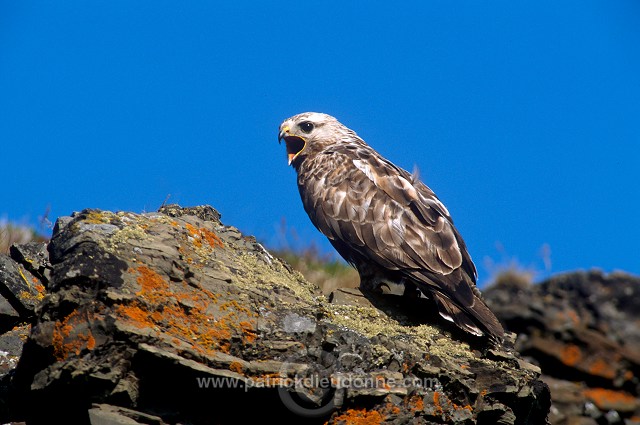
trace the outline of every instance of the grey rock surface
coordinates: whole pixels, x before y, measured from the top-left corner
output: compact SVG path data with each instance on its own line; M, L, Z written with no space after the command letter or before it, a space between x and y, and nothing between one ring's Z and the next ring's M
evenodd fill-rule
M421 323L403 311L402 299L385 306L373 305L355 289L326 298L317 287L267 251L255 240L220 222L220 215L211 207L182 208L172 205L150 214L88 210L58 220L48 247L49 258L27 268L14 260L4 270L17 266L46 288L46 295L35 305L31 330L15 370L5 376L1 418L2 422L111 424L144 423L214 424L269 420L281 423L332 423L545 424L550 401L548 388L539 378L539 370L507 348L470 345L427 323Z

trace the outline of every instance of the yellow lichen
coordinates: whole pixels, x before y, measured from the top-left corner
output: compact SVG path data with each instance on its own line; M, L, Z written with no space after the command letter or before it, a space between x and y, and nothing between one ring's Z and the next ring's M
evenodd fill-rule
M414 337L414 341L424 351L428 351L429 347L426 342L439 332L430 325L407 326L388 316L373 307L352 306L348 305L326 304L329 316L327 320L331 323L334 323L359 333L367 337L372 337L382 334L390 337L402 335L410 336Z
M91 224L109 224L114 214L110 212L96 211L89 211L83 218L83 222Z

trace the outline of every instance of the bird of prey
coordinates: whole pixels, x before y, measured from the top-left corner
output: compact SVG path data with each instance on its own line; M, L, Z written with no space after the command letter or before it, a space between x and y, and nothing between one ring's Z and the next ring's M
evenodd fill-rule
M304 208L313 223L328 239L342 257L358 270L363 291L378 293L384 288L403 288L404 293L415 293L417 288L423 295L434 300L441 316L465 331L477 336L485 336L494 341L502 340L504 333L502 326L484 302L476 285L476 270L461 236L455 227L448 211L432 190L420 181L416 173L411 174L384 158L347 127L331 116L323 113L307 112L286 119L279 127L279 141L285 141L289 165L293 166L297 173L297 184Z

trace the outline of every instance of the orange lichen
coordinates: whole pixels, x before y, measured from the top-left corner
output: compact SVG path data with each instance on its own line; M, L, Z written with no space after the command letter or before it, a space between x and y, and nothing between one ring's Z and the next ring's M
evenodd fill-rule
M471 413L473 410L473 406L469 405L465 405L463 406L452 403L453 409L456 410L469 410Z
M167 289L168 285L160 275L151 269L145 266L139 266L135 271L140 274L136 281L140 284L142 289L136 295L150 294L156 291ZM130 273L134 269L129 269Z
M18 295L21 299L25 300L36 301L40 301L44 298L45 290L44 286L38 283L39 281L35 277L31 280L37 285L34 285L35 293L32 291L22 290ZM23 272L22 266L17 268L17 269L21 277L26 284L28 288L33 287Z
M159 328L174 339L191 343L194 350L204 354L210 354L214 351L230 352L232 338L240 337L242 343L250 344L254 342L257 336L253 319L246 319L257 316L254 312L234 301L223 304L219 309L223 314L214 317L208 310L211 304L217 303L216 295L202 287L195 290L183 281L184 293L171 287L165 278L147 266L140 266L128 271L138 274L137 281L141 288L136 294L138 298L127 305L121 305L116 310L117 315L138 328Z
M116 308L116 312L121 315L129 319L129 323L139 328L154 328L154 322L148 318L150 318L148 312L144 310L140 307L140 303L135 301L130 305L120 305Z
M278 373L271 373L254 376L253 375L251 379L254 386L259 387L288 387L292 385L293 380L289 377L283 376Z
M376 375L375 378L375 384L377 388L382 388L386 390L390 390L391 388L387 381L386 377L382 375Z
M93 350L95 347L96 343L95 339L91 333L90 332L87 338L87 343L86 348L89 350Z
M418 395L413 395L409 400L409 405L411 410L415 412L418 412L424 410L424 400L422 396Z
M242 374L243 370L242 364L240 362L234 361L230 363L229 368L232 371L237 373Z
M400 407L393 403L389 397L386 397L386 401L385 404L378 408L379 414L380 412L385 420L389 420L393 418L398 415L401 411ZM406 403L406 398L405 401Z
M623 377L625 381L630 381L634 376L633 372L629 370L628 370L624 372Z
M96 342L89 326L90 322L89 315L85 312L81 312L75 310L63 319L56 321L52 334L52 345L56 359L61 360L67 359L70 354L80 355L84 349L92 350L96 347ZM81 332L77 330L82 327L86 328L86 332Z
M589 372L594 375L603 377L609 379L614 379L616 376L616 371L611 365L601 358L597 358L589 367Z
M225 246L224 245L222 241L216 234L209 230L204 228L200 228L199 231L200 230L202 236L213 249L217 246L221 248Z
M401 409L396 405L390 402L387 402L386 407L385 405L387 412L388 410L389 414L396 415L400 413L401 411Z
M441 399L441 395L438 391L434 391L433 397L433 401L436 413L439 414L443 414L444 412L443 406L440 404L442 403Z
M333 423L341 423L345 425L374 425L382 423L384 419L380 412L373 410L368 410L364 409L348 409L341 414L333 418Z
M216 234L209 230L205 228L197 228L189 223L186 223L185 226L190 235L193 239L192 243L197 247L202 247L202 241L204 240L211 248L220 247L222 248L224 246L222 241Z
M26 342L27 339L31 330L31 324L26 324L26 328L24 322L23 324L19 324L13 327L10 332L18 332L18 336L22 342Z
M626 410L630 406L634 406L637 402L635 397L625 392L601 388L589 388L584 390L584 396L594 402L598 408L605 410Z
M257 334L254 328L253 324L247 321L241 321L239 324L242 330L245 340L250 344L254 342L257 337Z
M580 348L577 345L569 344L562 348L561 357L561 361L565 364L569 366L573 366L580 362L582 355Z
M186 223L185 226L190 235L193 239L193 244L198 247L202 247L201 237L196 227L190 224L191 223Z
M569 318L573 324L575 326L576 326L580 323L580 319L578 315L575 310L571 309L569 309L566 313L566 314Z
M446 394L434 391L433 395L433 399L434 409L435 413L439 415L446 416L453 410L466 410L473 411L473 406L469 405L458 405L449 399ZM485 390L484 394L480 394L482 395L487 394Z
M23 300L27 301L28 300L38 300L42 299L43 295L38 293L39 294L34 294L34 293L24 290L19 292L18 297Z
M14 326L11 330L12 332L15 331L21 330L22 327L25 326L25 323L21 323L19 324ZM31 325L30 324L26 324L29 330L30 330Z

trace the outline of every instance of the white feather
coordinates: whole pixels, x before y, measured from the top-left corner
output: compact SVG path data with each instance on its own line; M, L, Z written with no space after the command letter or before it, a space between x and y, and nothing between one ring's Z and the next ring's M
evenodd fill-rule
M360 160L353 160L353 164L361 171L372 181L376 184L376 176L369 164Z

